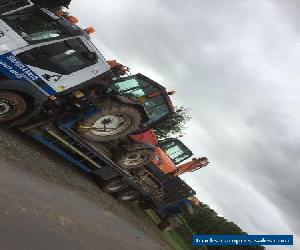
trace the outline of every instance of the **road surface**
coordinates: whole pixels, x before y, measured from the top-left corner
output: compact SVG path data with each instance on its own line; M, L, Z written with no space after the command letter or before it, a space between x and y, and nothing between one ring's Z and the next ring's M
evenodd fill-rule
M131 211L108 195L101 191L92 181L90 177L51 152L23 135L0 128L0 250L41 250L55 250L62 249L66 250L97 249L117 250L128 249L168 249L165 245L148 232L140 221L133 215Z

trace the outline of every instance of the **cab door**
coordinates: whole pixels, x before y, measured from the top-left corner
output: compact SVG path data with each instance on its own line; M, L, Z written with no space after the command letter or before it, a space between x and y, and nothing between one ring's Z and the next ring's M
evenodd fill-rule
M93 52L88 40L83 37L74 37L70 38L67 38L56 41L47 42L40 44L28 46L24 49L16 51L13 54L21 60L27 66L56 92L62 92L94 78L109 70L109 67L105 60L99 52L95 50Z
M0 18L0 55L4 54L11 51L27 46L28 44L15 32Z

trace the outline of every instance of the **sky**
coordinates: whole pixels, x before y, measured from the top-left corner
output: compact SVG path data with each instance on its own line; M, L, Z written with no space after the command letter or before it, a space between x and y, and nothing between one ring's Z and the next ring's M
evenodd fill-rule
M133 72L140 72L165 86L170 90L177 90L173 99L175 104L190 108L193 119L189 123L183 140L192 150L197 157L207 156L211 162L209 166L191 174L186 174L182 177L197 191L198 198L229 220L233 221L250 234L293 234L297 246L300 239L300 117L298 113L300 106L300 72L298 68L300 61L300 1L296 0L193 0L187 1L171 0L167 1L151 0L73 0L70 9L70 13L79 17L81 27L92 26L97 30L92 40L107 59L116 59L131 68Z

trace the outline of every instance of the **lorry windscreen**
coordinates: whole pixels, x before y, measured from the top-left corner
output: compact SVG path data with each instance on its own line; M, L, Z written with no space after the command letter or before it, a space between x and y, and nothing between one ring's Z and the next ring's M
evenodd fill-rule
M29 8L17 13L6 15L2 17L11 28L16 32L25 40L29 43L32 44L61 38L66 37L67 34L65 30L59 25L51 17L44 13L34 8Z
M139 99L143 105L149 117L147 124L152 124L156 122L164 117L171 112L169 108L168 103L164 95L162 90L158 88L154 85L138 77L132 77L127 80L120 81L115 83L110 86L111 89L124 96L130 97L134 97Z
M98 59L97 55L89 50L83 43L80 38L74 38L63 41L57 42L50 44L31 49L22 53L18 54L18 56L25 64L52 72L62 75L68 75L97 63Z

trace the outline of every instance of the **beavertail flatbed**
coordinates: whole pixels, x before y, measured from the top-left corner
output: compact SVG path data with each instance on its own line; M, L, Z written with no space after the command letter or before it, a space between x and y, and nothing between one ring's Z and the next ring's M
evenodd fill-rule
M109 154L105 148L98 143L88 141L81 137L76 131L76 125L79 118L74 117L54 123L46 123L34 128L24 128L23 131L29 134L33 138L59 154L64 158L79 167L86 172L91 173L99 177L104 181L108 181L117 177L122 179L122 181L126 183L134 190L138 192L140 198L144 200L152 200L158 210L163 208L179 201L188 196L194 195L196 193L187 184L178 177L176 177L169 175L164 178L164 182L166 190L164 197L159 197L138 178L134 176L128 171L123 169L111 160Z

